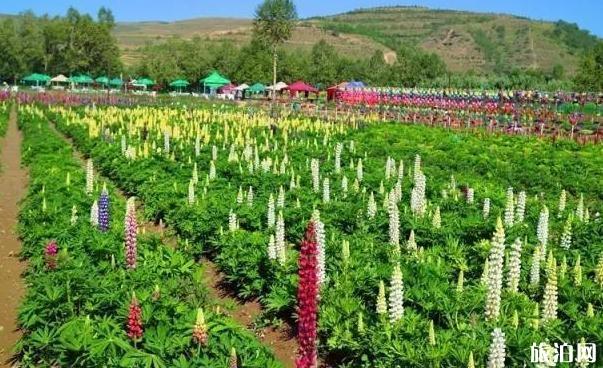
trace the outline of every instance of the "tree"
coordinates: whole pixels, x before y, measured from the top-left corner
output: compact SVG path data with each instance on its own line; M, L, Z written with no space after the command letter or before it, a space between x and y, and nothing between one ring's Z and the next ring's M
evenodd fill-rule
M273 85L276 84L277 56L277 47L286 41L291 37L297 15L296 8L292 0L265 0L256 10L254 25L254 32L257 38L265 42L271 48L273 65ZM272 98L273 103L276 95L274 92Z
M584 91L603 91L603 42L599 42L597 46L591 51L585 53L580 61L574 81L577 89Z
M115 20L113 14L111 10L106 8L104 6L99 9L97 17L100 24L103 24L109 26L109 28L113 28L115 24Z
M332 45L328 44L324 39L322 39L314 45L311 54L311 71L310 80L315 83L321 83L329 85L335 82L338 77L337 68L338 56Z

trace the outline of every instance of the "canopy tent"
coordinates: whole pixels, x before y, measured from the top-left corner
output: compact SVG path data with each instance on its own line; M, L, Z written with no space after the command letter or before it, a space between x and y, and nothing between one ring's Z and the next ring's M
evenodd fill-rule
M274 90L279 91L288 87L289 86L285 83L281 81L282 82L279 82L274 85L273 85L266 87L266 89L271 91Z
M109 78L105 76L102 76L95 79L95 82L101 85L106 86L109 84Z
M205 93L206 88L210 88L210 91L215 90L220 87L230 84L230 80L227 79L218 73L219 72L214 71L209 75L207 77L200 80L200 83L203 87Z
M332 100L336 97L337 91L346 89L349 83L347 82L343 82L336 85L327 88L327 99L328 101Z
M171 87L177 89L180 93L182 90L182 89L187 87L191 84L186 80L182 79L178 79L173 81L168 85Z
M50 76L49 76L45 74L34 73L32 74L27 76L22 79L23 82L35 83L37 87L41 83L45 85L46 84L51 80Z
M71 83L78 84L90 84L94 83L94 81L90 76L84 75L77 75L79 76L70 77L69 80Z
M123 81L119 78L114 78L109 81L109 85L112 86L117 87L121 87L123 85Z
M352 80L353 81L348 82L346 87L344 88L364 88L365 86L365 84L364 83L360 81L356 81Z
M284 88L289 91L292 96L296 95L300 92L305 93L307 98L308 93L318 93L318 89L309 85L302 81L298 81L292 84L291 83L288 87Z
M266 86L264 84L260 83L256 83L247 89L247 92L252 93L262 93L266 90Z
M218 89L219 93L228 94L234 92L232 91L236 91L236 85L235 85L231 83L224 86L223 86Z
M131 84L135 87L142 87L145 89L151 86L155 85L155 83L152 79L146 78L139 78L141 79L133 80Z
M55 83L67 83L69 82L69 78L63 75L64 74L59 74L50 80L50 82Z
M249 87L249 85L248 85L244 83L240 85L233 89L237 91L242 91L248 89Z

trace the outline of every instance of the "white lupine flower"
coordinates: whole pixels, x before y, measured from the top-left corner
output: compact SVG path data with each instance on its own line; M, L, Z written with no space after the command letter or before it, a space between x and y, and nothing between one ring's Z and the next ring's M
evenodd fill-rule
M486 259L484 263L483 271L481 276L480 281L481 284L486 285L488 284L489 276L489 259Z
M542 255L546 255L546 247L548 242L549 228L548 230L549 217L549 213L548 209L545 205L540 213L539 220L537 228L537 237L542 247Z
M360 184L357 178L356 178L353 183L352 187L355 193L358 193L360 189Z
M508 227L513 226L514 222L514 199L513 188L509 187L507 191L506 199L506 203L504 215L504 224Z
M272 192L269 197L268 204L267 220L267 224L268 228L271 228L275 226L276 221L275 204L273 194L272 196Z
M590 219L590 215L589 210L588 208L585 208L583 221L586 223L588 223Z
M474 189L472 188L468 188L467 191L467 199L466 197L467 204L473 204L474 202Z
M320 214L318 210L314 210L312 216L312 220L315 225L315 229L317 245L317 269L318 283L321 284L325 281L326 271L325 264L326 256L325 258L326 238L324 224L320 219Z
M284 265L286 261L285 233L285 225L283 216L281 210L279 212L276 224L276 235L275 244L277 252L277 257L281 265Z
M564 188L561 192L559 200L558 211L558 218L561 218L564 211L565 211L567 198L567 194Z
M232 232L237 230L238 226L237 227L238 223L236 213L234 213L232 209L231 209L229 213L229 231L231 231Z
M92 159L88 159L87 161L86 170L86 194L90 194L93 192L94 182L94 167Z
M389 156L387 157L385 168L385 179L388 180L391 178L396 170L396 165L395 160L394 160Z
M521 258L522 242L518 237L511 246L511 251L510 256L508 278L508 288L512 293L517 293L520 279L521 269Z
M525 191L521 191L518 196L517 201L517 205L516 209L515 220L517 223L521 223L524 221L526 204L526 193Z
M582 275L581 258L580 254L578 254L576 259L575 264L573 269L574 281L575 286L581 286L582 280Z
M385 315L387 312L387 303L385 293L385 288L384 283L381 279L379 286L378 295L376 305L376 312L380 315Z
M584 201L583 194L580 194L580 196L578 204L576 210L576 217L581 221L585 220L584 219Z
M198 172L197 163L195 162L193 166L192 177L193 182L196 186L198 183Z
M347 265L350 257L350 252L349 241L344 239L342 242L342 258L344 265Z
M415 173L415 185L411 192L411 196L410 203L411 209L414 215L419 216L423 216L426 210L425 189L425 185L426 179L424 174L419 171L418 173Z
M483 204L483 218L486 219L489 217L490 207L490 198L485 198Z
M277 198L277 207L280 208L284 208L285 204L285 192L283 187L281 185L279 188L279 192Z
M343 144L341 143L337 143L335 149L335 173L338 174L341 172L341 155L343 147Z
M73 205L71 214L70 223L72 226L76 224L78 218L77 213L77 206L75 205Z
M503 280L503 268L505 243L505 234L503 224L499 217L497 220L496 229L491 244L490 254L488 260L489 264L488 279L488 289L486 302L485 315L487 320L495 320L499 317L500 311L501 292Z
M121 138L121 150L122 154L125 154L127 147L126 139L125 135L122 135Z
M358 161L356 169L356 175L358 182L362 182L363 178L363 167L362 160L361 157Z
M438 206L435 211L432 220L432 224L433 228L437 229L441 228L441 220L440 207Z
M212 149L212 161L216 161L218 157L218 150L215 144L214 146L213 144Z
M98 203L96 199L91 206L90 215L90 222L92 226L97 227L98 227L99 223L99 221L98 212L99 212Z
M399 161L398 174L398 180L401 181L403 180L404 174L404 165L403 160L401 160Z
M195 196L195 188L192 178L189 182L188 191L188 204L190 205L194 204L196 199Z
M319 165L319 161L316 159L312 159L311 164L311 171L313 187L313 191L317 194L320 190L320 184L319 169L320 171Z
M417 243L416 243L414 230L411 229L411 230L407 243L407 249L411 251L416 251L417 249Z
M548 266L547 273L547 282L544 290L544 294L542 304L542 320L545 322L552 320L557 319L558 302L557 283L557 272L556 261L553 257Z
M402 192L401 181L397 181L395 186L394 187L394 192L396 197L396 201L399 202L401 201L402 197Z
M271 234L269 239L268 248L268 256L270 260L276 260L277 258L277 251L276 249L275 238L273 234Z
M587 355L585 354L581 354L576 357L575 362L577 367L581 368L585 368L589 366L589 360ZM577 347L579 351L580 350L585 351L587 345L584 337L582 337L579 342Z
M451 175L449 186L449 188L453 191L457 190L456 189L456 181L454 175Z
M542 245L537 245L534 250L530 272L530 285L533 287L537 287L540 282L540 275L541 255Z
M323 183L323 202L325 203L329 203L330 201L330 184L328 176L327 178L324 178Z
M166 153L166 154L170 153L170 134L166 129L164 132L164 153Z
M250 185L247 194L247 204L249 207L253 206L254 200L254 193L252 185L251 187Z
M390 285L389 304L389 314L391 322L396 322L400 320L403 316L404 312L403 300L404 294L404 289L402 277L402 273L399 264L396 264L392 273L391 281Z
M389 204L388 208L389 214L389 243L394 246L399 246L399 216L398 207L395 200L395 196L392 194L390 194L389 199Z
M385 193L385 189L384 186L383 181L380 181L379 192L379 194L383 195Z
M495 328L492 334L492 343L491 343L488 357L487 368L505 368L506 348L505 335L500 328Z
M570 248L572 240L572 223L571 225L572 216L570 215L567 220L565 224L564 228L560 241L560 246L566 250Z
M242 204L243 202L243 196L242 187L240 186L237 194L236 201L237 204Z
M415 157L414 166L414 170L413 174L414 176L414 180L415 184L417 182L419 173L421 173L421 157L418 153Z
M215 166L214 161L212 161L210 162L209 175L209 180L214 180L216 176L216 170Z
M195 145L194 149L195 151L195 155L197 158L200 154L200 148L201 150L200 143L200 137L198 134L195 139Z
M377 206L375 201L373 192L371 192L368 202L367 209L367 216L369 219L373 219L375 216L377 212Z
M349 151L352 153L356 152L355 151L355 144L353 140L351 140L349 144Z
M348 189L348 181L347 176L344 175L342 179L341 185L343 194L344 199L345 198L347 197Z

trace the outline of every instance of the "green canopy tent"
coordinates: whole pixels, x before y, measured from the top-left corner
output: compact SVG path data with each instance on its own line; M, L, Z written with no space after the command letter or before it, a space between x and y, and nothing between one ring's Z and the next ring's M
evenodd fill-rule
M266 87L264 84L260 83L255 83L247 89L246 90L247 93L252 94L258 94L263 93L266 91Z
M123 86L123 81L119 78L114 78L110 80L109 83L110 86L113 87L121 88L122 84Z
M170 83L169 86L178 90L178 92L181 92L183 88L185 88L189 86L190 84L187 80L181 79L177 79L179 80L175 80Z
M32 74L27 76L22 79L22 82L31 83L35 83L37 87L41 84L46 85L51 79L51 77L45 74L34 73Z
M105 76L102 76L95 79L95 81L96 83L105 87L109 85L109 78Z
M77 75L79 76L70 77L69 79L71 83L78 85L89 85L93 83L94 83L94 81L90 76L84 75Z
M142 87L146 90L149 86L151 86L155 85L155 83L152 79L146 78L139 78L141 79L137 79L133 84L132 82L132 86L137 87Z
M227 79L215 71L205 78L200 80L200 83L203 87L204 94L209 87L210 93L214 92L218 88L230 84L230 80Z

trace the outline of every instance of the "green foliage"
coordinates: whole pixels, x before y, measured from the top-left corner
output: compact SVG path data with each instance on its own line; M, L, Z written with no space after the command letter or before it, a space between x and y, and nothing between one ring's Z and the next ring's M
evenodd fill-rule
M569 23L562 20L556 22L552 31L553 36L558 40L564 43L570 50L585 51L591 50L593 48L600 42L597 36L590 34L590 32L579 28L577 24L573 23Z
M580 62L577 73L575 77L575 84L578 89L584 91L603 91L603 42L599 42L593 50L585 53Z

